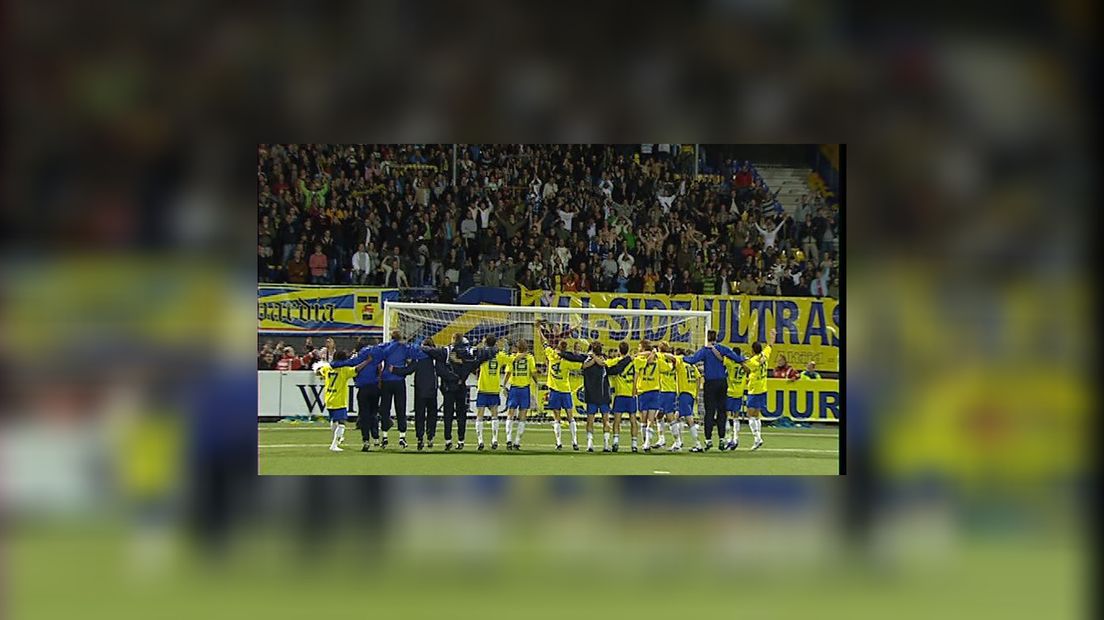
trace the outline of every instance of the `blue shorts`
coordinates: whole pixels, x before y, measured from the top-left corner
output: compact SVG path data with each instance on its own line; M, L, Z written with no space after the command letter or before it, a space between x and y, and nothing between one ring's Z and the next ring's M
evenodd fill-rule
M766 411L766 392L759 394L749 394L747 398L747 407L750 409L757 409L761 411Z
M693 415L693 411L695 398L692 394L686 393L681 393L678 397L678 413L680 417L688 417Z
M548 402L546 408L549 410L572 410L574 407L571 394L567 392L562 392L555 390L549 390Z
M656 411L660 409L659 396L659 392L655 390L650 391L639 394L638 399L638 404L640 412L649 411Z
M486 407L499 407L501 403L500 397L498 393L489 393L479 392L477 394L475 407L479 408Z
M530 407L530 390L528 386L522 387L510 386L507 398L507 409L519 409L528 410Z
M606 414L610 414L610 406L603 404L598 404L586 403L586 415L594 415L598 413Z
M659 397L659 410L665 414L672 414L676 413L677 396L675 392L660 392Z
M346 421L348 417L346 408L342 408L338 409L328 409L329 419L332 422L342 422Z
M731 413L739 413L741 410L743 398L735 397L728 397L726 410Z
M636 398L631 396L615 396L613 403L613 413L625 413L634 414L637 410Z

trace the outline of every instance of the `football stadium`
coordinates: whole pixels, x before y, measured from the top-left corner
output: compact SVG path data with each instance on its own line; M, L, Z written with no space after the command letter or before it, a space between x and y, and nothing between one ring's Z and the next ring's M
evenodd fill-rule
M269 475L830 475L841 474L843 424L840 283L842 150L839 145L711 145L261 144L258 155L258 472Z

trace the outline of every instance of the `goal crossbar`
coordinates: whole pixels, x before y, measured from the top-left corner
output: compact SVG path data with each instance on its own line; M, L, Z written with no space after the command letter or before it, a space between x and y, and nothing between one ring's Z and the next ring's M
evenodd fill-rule
M712 313L704 310L687 310L660 308L644 309L622 308L537 306L518 306L483 304L459 304L400 302L384 302L383 338L385 342L390 340L392 328L392 311L402 311L435 310L453 312L521 313L539 315L577 315L667 317L688 319L693 318L702 319L706 332L711 324Z

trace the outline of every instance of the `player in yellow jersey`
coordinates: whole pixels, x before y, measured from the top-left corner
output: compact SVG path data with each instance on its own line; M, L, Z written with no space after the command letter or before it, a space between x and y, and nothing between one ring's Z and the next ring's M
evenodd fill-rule
M568 366L568 380L574 405L573 414L573 418L585 414L585 402L582 395L584 390L584 382L582 370L582 362L577 363L573 361L569 361ZM576 359L585 361L589 356L588 352L590 344L583 340L575 340L571 346L572 353L576 354Z
M329 451L338 452L343 451L338 445L343 442L347 412L349 388L348 384L362 368L372 361L370 357L356 366L336 368L325 362L317 362L314 368L315 372L324 382L324 402L329 415L333 437ZM332 357L335 362L348 359L348 354L344 351L339 351Z
M619 347L619 356L607 359L604 362L607 367L607 374L611 379L614 396L612 409L613 423L612 429L613 435L612 452L618 452L622 414L628 414L630 422L632 449L636 453L639 430L639 423L636 417L637 409L637 396L634 358L630 353L630 345L626 342L620 342Z
M634 360L636 372L638 399L638 406L643 419L644 436L642 448L644 452L650 452L652 439L655 433L653 427L660 409L660 374L668 369L669 363L665 357L656 355L653 345L645 339L640 346L640 352Z
M727 445L723 443L724 430L722 431L721 447L730 450L735 450L738 446L738 437L741 415L746 416L743 405L745 393L748 382L748 374L746 366L742 363L738 363L729 358L723 358L723 362L728 373L726 408L732 423L732 436Z
M501 388L500 375L512 359L509 353L497 349L497 336L490 334L484 338L484 347L476 350L476 358L479 362L477 385L475 428L478 440L478 450L484 450L483 419L486 412L490 411L492 436L491 449L495 450L498 446L498 409L501 404L500 396Z
M674 360L676 367L678 390L678 411L672 422L672 430L675 442L670 451L680 451L682 447L682 432L684 428L689 429L696 449L700 451L701 447L698 432L698 426L693 417L694 404L701 385L701 376L696 366L685 362L682 358L690 352L680 348Z
M665 421L669 426L677 416L677 395L678 383L675 362L670 345L666 342L660 342L657 346L659 352L657 356L665 358L667 365L666 369L660 372L660 380L659 409L656 421L658 439L654 447L661 448L666 444L664 432Z
M775 339L775 330L771 329L768 344L764 347L761 343L757 342L752 345L753 356L745 361L748 369L747 405L748 411L748 423L754 437L753 452L763 445L761 434L761 414L766 408L767 379L770 368L769 359Z
M505 382L508 386L506 431L507 437L507 449L520 450L526 419L531 403L531 391L536 364L534 355L529 352L528 342L520 339L515 345L515 352L509 356L506 373ZM511 441L511 433L512 429L516 429L516 437Z
M547 384L549 392L547 409L551 411L553 418L553 427L556 443L556 450L562 450L561 421L566 415L568 419L572 440L573 450L578 451L577 428L573 413L574 406L569 379L570 365L580 366L587 357L567 351L567 340L560 340L555 348L545 346L544 350L547 367Z

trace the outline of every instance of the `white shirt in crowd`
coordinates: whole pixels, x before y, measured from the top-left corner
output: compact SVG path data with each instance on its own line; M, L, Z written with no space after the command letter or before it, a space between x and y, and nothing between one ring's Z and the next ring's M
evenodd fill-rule
M773 230L769 231L764 229L757 223L753 226L760 232L764 239L764 247L775 247L776 236L785 222L783 219Z
M634 257L626 252L622 252L619 256L617 261L620 270L627 274L631 273L631 269L635 262Z
M352 262L352 267L354 271L363 272L368 272L371 266L370 255L364 251L358 251L353 255Z
M613 184L608 178L603 178L599 184L599 188L602 193L606 196L607 200L612 200L612 194Z
M485 229L489 227L490 216L493 211L493 205L488 202L484 208L475 208L479 216L479 220L480 228Z
M550 181L544 184L543 191L543 197L545 200L549 199L554 196L558 191L558 186L554 181Z
M668 213L676 197L675 195L667 196L661 196L657 195L657 198L663 208L663 213Z
M558 209L557 212L566 230L570 231L572 227L573 220L576 215L576 213L564 211Z
M562 244L556 247L555 251L562 263L566 264L570 261L571 255L570 251Z

